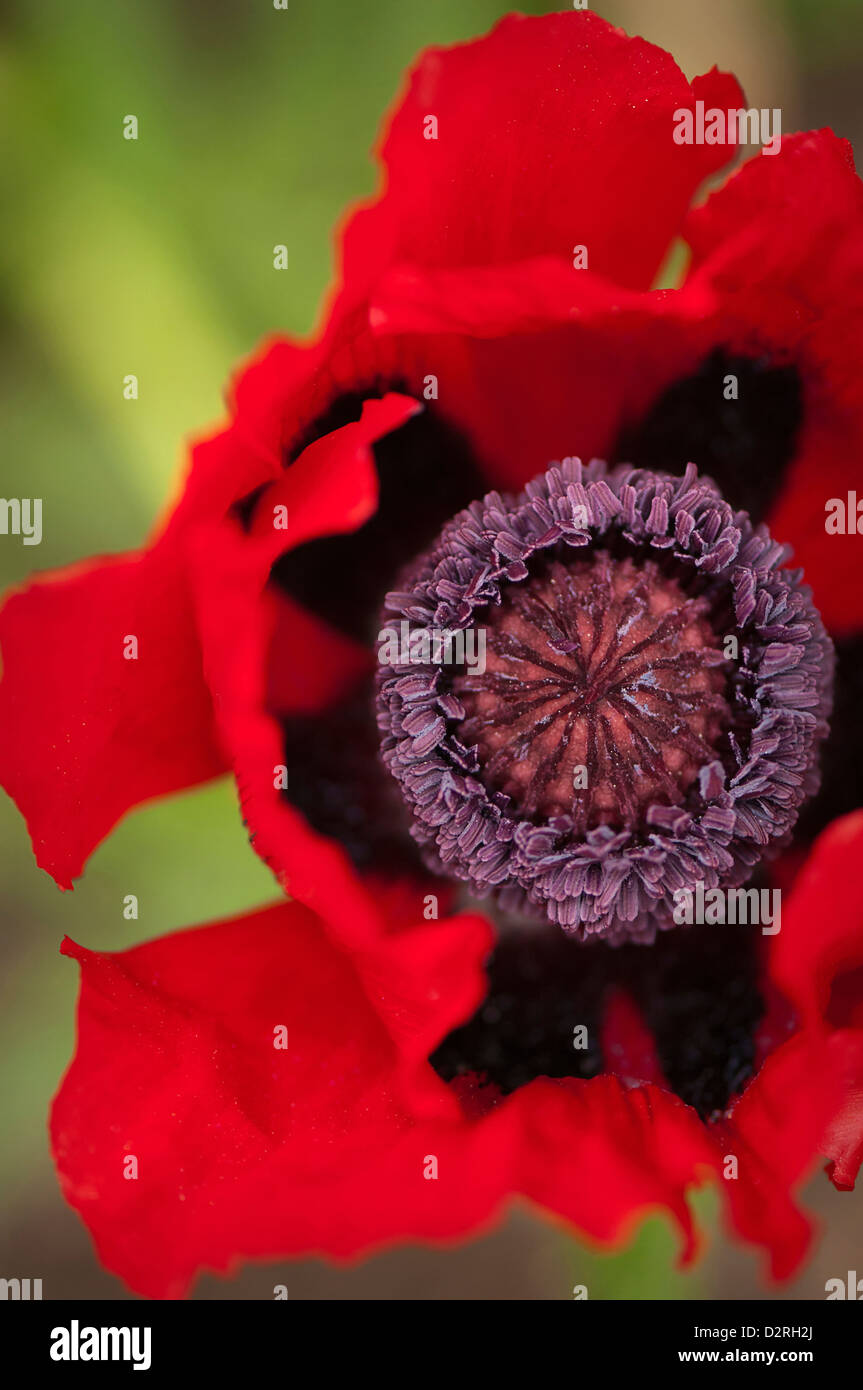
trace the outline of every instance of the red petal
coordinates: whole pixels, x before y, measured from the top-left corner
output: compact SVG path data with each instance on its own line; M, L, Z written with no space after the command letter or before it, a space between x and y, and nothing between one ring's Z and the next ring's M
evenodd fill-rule
M707 284L694 276L680 292L629 290L588 270L574 276L560 261L540 257L504 266L429 270L403 264L383 275L370 300L369 321L376 334L463 334L480 339L537 332L562 325L612 319L626 327L628 314L678 318L687 323L716 310L719 300Z
M789 905L783 912L782 930L772 943L770 972L777 985L799 1010L809 1042L808 1069L818 1093L833 1093L833 1104L818 1140L817 1150L830 1158L829 1174L838 1188L852 1188L863 1157L863 1003L861 996L863 956L863 895L854 869L863 852L863 809L835 822L818 838L809 859L796 878ZM834 1017L856 1026L831 1028Z
M147 555L115 559L67 570L37 582L9 598L0 616L4 676L0 688L0 779L26 818L38 864L52 875L61 887L70 888L92 850L130 806L212 777L226 769L215 742L209 698L202 676L201 659L178 551L165 544ZM123 658L128 636L138 639L138 659Z
M863 809L832 823L818 838L808 860L796 878L788 906L783 909L782 929L773 942L769 971L782 991L795 1003L807 1023L820 1026L828 1012L832 990L840 976L863 965L863 894L854 869L863 854Z
M668 53L638 38L631 39L594 14L569 12L538 17L509 16L484 38L454 48L429 50L414 68L408 89L391 116L381 154L387 170L386 191L378 202L354 216L345 237L344 274L349 287L367 286L388 266L403 260L429 266L484 266L550 253L571 263L574 243L588 247L590 269L625 286L648 288L698 186L732 157L732 147L675 144L674 112L699 100L726 108L740 106L743 97L734 79L714 71L690 85ZM437 120L437 139L426 138L426 119ZM635 209L648 209L648 216L632 215Z
M838 1030L827 1041L830 1068L839 1078L843 1099L841 1105L830 1120L825 1137L822 1141L822 1151L829 1159L827 1173L838 1190L853 1190L863 1159L863 1030Z
M423 1139L408 1139L410 1115L426 1109L442 1141L459 1140L454 1101L428 1068L409 1063L409 1055L477 1002L478 959L488 949L488 929L476 918L416 927L368 967L337 949L314 916L298 905L281 905L235 921L174 935L113 955L89 952L66 940L63 950L80 961L82 973L77 1052L55 1101L50 1128L65 1196L87 1222L103 1262L143 1295L179 1297L199 1267L225 1270L236 1257L326 1249L345 1254L423 1219ZM444 1220L475 1218L473 1198ZM274 1046L278 1028L287 1028L287 1049ZM398 1153L391 1182L380 1175ZM137 1177L125 1176L132 1157L137 1160ZM400 1055L393 1038L408 1046Z
M811 1222L800 1210L792 1194L814 1168L828 1122L840 1103L840 1088L835 1078L824 1070L826 1059L820 1038L799 1035L784 1044L767 1060L734 1107L729 1120L715 1126L712 1135L732 1225L744 1239L761 1246L768 1252L772 1277L783 1280L794 1272L807 1252L812 1236ZM722 1170L729 1155L737 1158L737 1177L725 1177Z
M703 1127L689 1108L669 1093L651 1085L627 1089L616 1076L603 1076L588 1082L555 1083L545 1080L533 1082L512 1098L520 1113L521 1128L514 1187L603 1244L629 1239L640 1220L657 1210L671 1215L683 1238L682 1260L691 1260L699 1244L686 1198L687 1189L702 1182L710 1169L712 1155Z
M562 456L609 457L625 425L639 419L668 384L696 370L715 343L716 296L705 281L693 278L682 291L630 292L586 272L572 276L547 258L497 268L429 270L406 265L385 274L375 288L366 321L352 320L348 345L330 361L334 391L355 391L377 381L398 381L420 400L430 373L437 379L440 401L433 406L469 440L490 487L517 488Z
M341 848L313 831L277 788L275 775L285 756L277 715L310 708L313 693L328 703L337 701L366 669L367 655L347 640L328 636L324 625L305 618L295 606L285 606L266 589L271 566L279 553L309 539L351 530L362 524L377 504L377 480L372 454L372 443L417 410L415 401L395 394L365 402L361 420L314 442L259 500L252 537L230 521L198 533L195 564L200 630L208 682L216 700L220 732L237 778L243 811L255 848L290 894L318 911L328 922L353 921L360 935L380 929L381 917L372 895L363 887ZM285 650L273 668L271 657L275 644L312 630L316 645ZM276 531L271 523L273 505L288 507L289 529ZM307 685L301 673L315 654L320 665ZM287 672L288 653L298 669ZM274 691L279 703L268 703Z

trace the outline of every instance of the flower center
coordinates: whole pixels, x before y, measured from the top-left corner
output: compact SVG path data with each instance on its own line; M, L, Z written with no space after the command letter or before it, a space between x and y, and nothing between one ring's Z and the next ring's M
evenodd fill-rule
M833 650L800 572L781 568L788 552L689 466L681 476L565 459L510 499L491 492L446 524L432 549L416 559L384 602L376 684L382 760L396 780L413 819L412 833L429 867L465 881L479 897L494 891L505 911L549 919L580 940L647 941L674 923L677 892L739 887L790 832L802 804L818 787L818 757L832 700ZM462 659L433 654L451 647L427 640L393 655L388 646L395 627L460 636Z
M652 558L639 564L601 550L573 560L552 559L522 583L507 588L502 603L485 617L486 669L481 675L466 671L455 676L452 689L466 711L460 736L478 747L483 785L507 795L523 817L537 820L568 814L580 832L601 825L636 827L651 804L680 805L702 766L716 758L720 730L732 720L725 690L728 664L716 644L705 596L692 596Z

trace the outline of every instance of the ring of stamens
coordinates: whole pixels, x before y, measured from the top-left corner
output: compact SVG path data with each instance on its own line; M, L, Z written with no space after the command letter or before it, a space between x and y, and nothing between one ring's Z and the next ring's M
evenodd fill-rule
M671 923L674 892L700 881L706 889L743 884L762 857L780 847L819 780L818 755L832 701L833 650L800 572L781 568L789 552L724 501L714 485L689 466L682 477L568 459L537 478L516 498L491 493L448 522L434 547L414 563L385 602L380 626L403 622L425 629L483 629L488 637L486 673L427 663L380 665L376 680L381 753L413 817L411 830L431 869L464 880L478 897L494 891L504 910L548 918L579 939L648 940ZM586 788L575 786L578 767L587 770ZM723 656L728 637L733 637L734 660Z

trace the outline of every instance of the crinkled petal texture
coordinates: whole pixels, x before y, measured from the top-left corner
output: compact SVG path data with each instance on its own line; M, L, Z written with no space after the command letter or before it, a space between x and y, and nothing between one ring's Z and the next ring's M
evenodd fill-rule
M525 1196L599 1242L618 1242L647 1211L666 1211L680 1230L685 1259L699 1244L687 1200L688 1189L714 1175L725 1195L731 1222L741 1237L767 1250L775 1277L794 1271L812 1234L792 1195L820 1152L830 1160L837 1186L852 1183L863 1136L860 1068L863 1032L806 1007L842 969L860 968L863 934L847 929L863 910L858 889L852 899L846 865L863 849L863 812L825 833L786 913L773 971L800 1011L800 1028L776 1047L723 1121L707 1126L657 1079L639 1083L628 1065L589 1081L535 1079L501 1102L476 1076L446 1087L424 1060L444 1035L473 1012L483 997L482 962L491 942L487 926L471 915L423 925L411 895L386 897L394 919L383 937L329 929L307 909L292 903L219 925L181 933L112 956L64 944L82 968L78 1050L54 1104L51 1133L64 1192L89 1226L103 1261L140 1293L157 1297L181 1296L199 1268L227 1270L236 1259L321 1251L344 1257L398 1238L448 1238L475 1230L514 1196ZM822 951L810 945L816 900Z
M418 62L388 124L381 151L386 173L384 196L353 218L345 239L345 278L349 286L368 285L388 266L404 260L429 267L494 266L545 255L572 261L574 243L587 247L593 270L625 287L648 289L699 185L729 161L734 147L674 143L675 113L703 100L707 106L737 107L743 97L735 78L714 71L689 83L668 53L639 38L631 38L594 14L569 12L538 17L508 16L484 38L454 48L429 50ZM649 209L648 216L630 216L624 209Z
M361 949L346 953L307 909L287 903L232 922L167 937L116 955L91 953L66 940L63 951L79 959L82 975L77 1054L54 1103L50 1129L64 1190L93 1233L101 1259L141 1293L159 1297L180 1295L201 1265L224 1271L235 1256L323 1250L345 1255L399 1232L404 1218L431 1233L438 1218L453 1233L475 1217L472 1195L433 1201L421 1175L424 1155L419 1133L401 1149L397 1165L387 1147L422 1121L449 1133L456 1121L454 1099L416 1056L415 1045L447 1028L476 997L488 930L477 918L417 927L385 953L366 959ZM387 1163L399 1190L391 1189L380 1168Z

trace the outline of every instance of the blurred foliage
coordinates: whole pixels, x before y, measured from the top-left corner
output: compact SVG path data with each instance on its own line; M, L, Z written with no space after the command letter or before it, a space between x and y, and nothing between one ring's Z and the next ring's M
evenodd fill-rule
M0 581L6 586L39 569L140 544L175 485L187 440L220 418L222 386L235 365L271 331L309 332L332 268L333 228L348 203L371 192L378 178L368 148L406 68L423 45L466 39L484 30L508 8L497 0L373 0L291 0L288 12L274 10L270 0L6 0L0 40L0 194L5 212L0 265L0 404L6 424L3 495L44 498L44 540L37 553L8 537L0 547ZM172 929L232 913L273 898L273 881L248 847L231 784L225 782L136 811L97 852L75 893L63 895L34 866L24 825L8 800L0 804L0 866L5 912L2 1026L5 1147L0 1172L6 1211L26 1250L38 1248L46 1278L70 1265L62 1291L116 1291L98 1272L56 1189L43 1130L49 1099L72 1049L75 969L56 952L65 932L96 948L119 948ZM672 1239L664 1222L654 1221L623 1256L573 1256L573 1283L587 1267L598 1297L695 1296L700 1284L671 1270ZM829 12L832 26L817 31L839 46L859 0L814 5L788 0L806 44ZM274 273L271 248L282 241L290 248L290 271ZM140 897L140 920L123 920L122 898L132 891ZM139 376L139 400L124 401L121 382L128 372ZM568 1296L565 1290L539 1278L534 1297ZM138 116L139 140L122 139L123 117ZM553 1231L537 1227L537 1241L561 1241Z
M795 41L803 63L824 60L851 62L858 64L863 50L863 11L859 0L781 0L783 16Z

